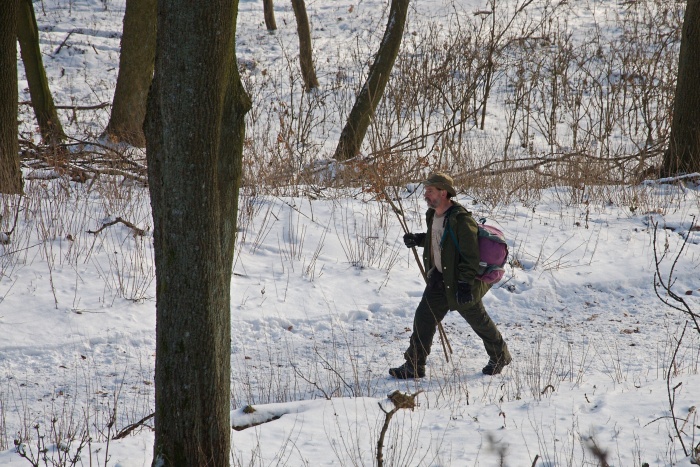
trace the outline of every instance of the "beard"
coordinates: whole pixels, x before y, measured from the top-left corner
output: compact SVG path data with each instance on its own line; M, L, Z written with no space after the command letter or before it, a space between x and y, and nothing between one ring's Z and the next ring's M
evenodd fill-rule
M426 198L424 198L429 208L436 209L438 205L437 199L432 201L430 199Z

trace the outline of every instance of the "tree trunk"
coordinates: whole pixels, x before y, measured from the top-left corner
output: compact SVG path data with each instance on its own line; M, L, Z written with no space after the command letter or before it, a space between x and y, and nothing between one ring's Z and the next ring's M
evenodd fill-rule
M0 5L0 193L9 194L18 194L22 192L22 180L19 161L18 130L18 103L16 23L18 11L18 0L4 0Z
M117 79L110 120L105 131L114 141L122 141L138 147L145 147L145 138L143 132L143 124L146 111L146 101L153 74L156 39L156 0L127 0L124 18L118 78Z
M305 90L310 91L319 86L312 58L312 45L309 22L304 0L291 0L297 24L297 30L299 38L300 54L300 64Z
M245 126L244 117L251 104L240 80L235 53L235 35L238 0L214 0L200 2L195 9L190 3L158 0L157 42L154 77L148 99L144 127L147 144L148 175L154 226L154 243L156 274L156 336L154 465L178 466L191 465L223 466L230 463L230 288Z
M376 108L382 97L401 44L408 8L409 0L392 0L389 16L383 39L374 62L370 68L368 77L357 97L339 140L334 156L336 160L343 161L354 157L358 154L373 115Z
M65 138L49 87L40 51L38 30L32 0L19 0L19 7L17 29L17 36L19 40L22 58L29 87L32 105L37 119L41 135L44 143L53 146L60 144Z
M666 176L700 171L700 61L698 57L700 53L700 0L688 0L686 8L682 32L677 80L669 146L665 153L661 173Z
M273 0L263 0L264 15L265 23L266 27L268 31L273 31L277 29L274 12Z

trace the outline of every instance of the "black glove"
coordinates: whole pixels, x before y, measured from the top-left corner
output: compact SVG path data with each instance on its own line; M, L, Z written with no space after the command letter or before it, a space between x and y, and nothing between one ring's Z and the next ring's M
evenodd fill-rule
M427 281L427 287L434 290L444 291L444 286L443 275L434 268L429 271Z
M471 287L468 283L464 282L458 282L457 289L457 293L456 297L459 305L464 305L468 303L473 301L473 297Z
M406 233L403 238L406 247L411 248L418 246L419 244L423 244L426 234L424 233L416 233L418 234L410 233Z

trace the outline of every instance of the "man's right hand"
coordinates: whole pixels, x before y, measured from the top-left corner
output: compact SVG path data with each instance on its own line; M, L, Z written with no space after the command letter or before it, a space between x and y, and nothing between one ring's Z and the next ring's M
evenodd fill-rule
M423 244L425 239L426 233L416 233L418 234L410 233L406 233L403 238L406 247L411 248L418 246Z

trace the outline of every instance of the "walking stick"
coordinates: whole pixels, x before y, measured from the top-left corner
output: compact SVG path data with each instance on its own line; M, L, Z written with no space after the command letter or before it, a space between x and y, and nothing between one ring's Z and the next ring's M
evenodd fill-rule
M397 217L402 228L405 233L410 233L401 205L400 198L396 193L399 206L398 208L382 187L382 192L385 198L390 205ZM452 354L453 352L445 331L440 321L438 321L437 326L440 339L446 360L449 364L449 354ZM427 283L428 279L427 274L419 257L415 247L411 247L414 258L425 281ZM429 302L428 305L430 307Z

